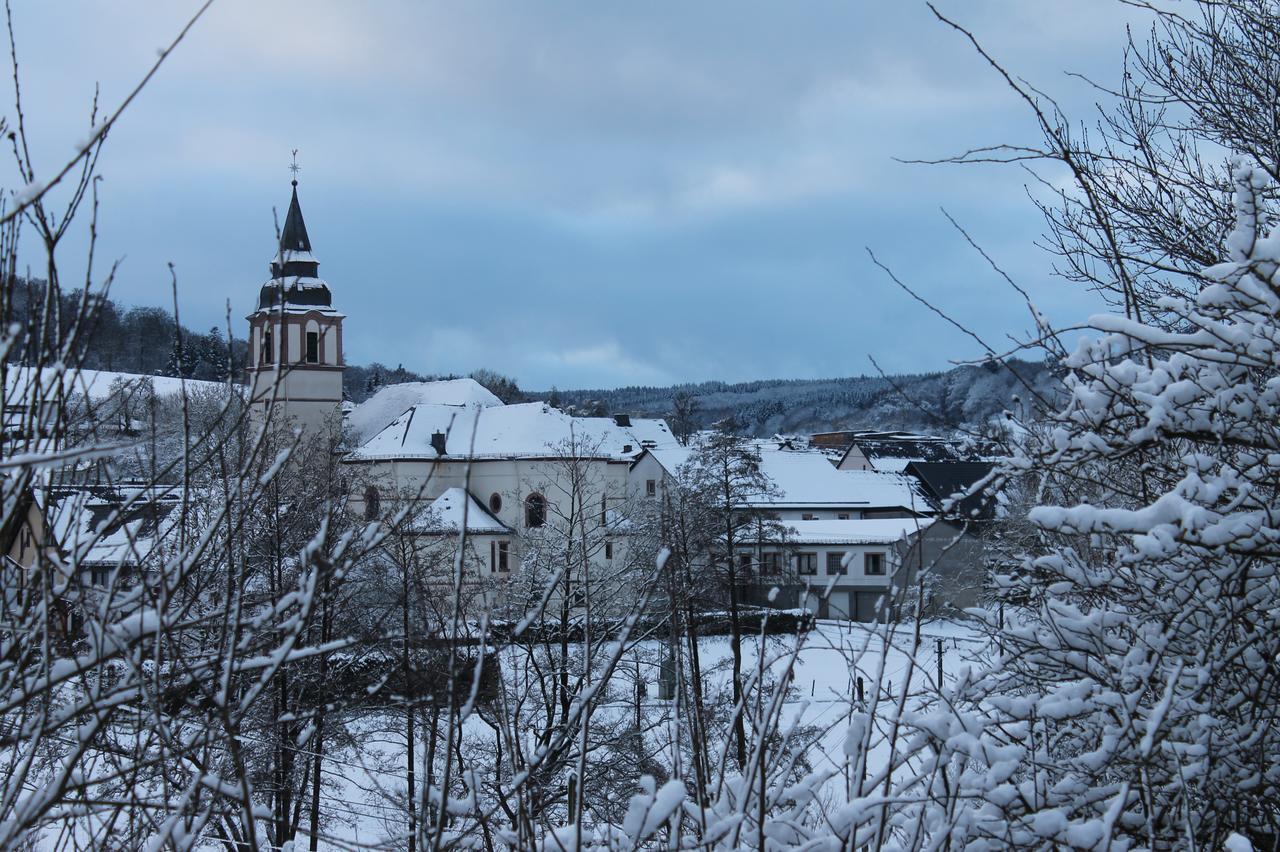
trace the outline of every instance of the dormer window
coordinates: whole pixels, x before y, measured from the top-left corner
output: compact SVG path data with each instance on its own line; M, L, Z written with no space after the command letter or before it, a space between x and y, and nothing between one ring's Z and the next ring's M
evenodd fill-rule
M306 334L306 350L305 357L306 363L314 364L319 363L319 332L309 331Z

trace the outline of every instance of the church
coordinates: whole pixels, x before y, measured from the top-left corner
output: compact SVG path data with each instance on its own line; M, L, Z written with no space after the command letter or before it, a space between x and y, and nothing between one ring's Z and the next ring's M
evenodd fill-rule
M569 530L589 546L577 548L603 576L623 559L629 505L635 497L628 472L643 451L679 445L662 419L572 416L541 401L507 405L471 378L389 385L358 405L343 402L343 314L335 309L333 292L324 280L305 224L296 179L268 281L259 290L256 309L248 318L250 400L255 415L313 430L341 427L348 450L343 460L350 488L348 510L365 521L394 519L403 531L426 542L454 540L465 525L473 552L467 555L487 577L507 576L529 553L529 544Z

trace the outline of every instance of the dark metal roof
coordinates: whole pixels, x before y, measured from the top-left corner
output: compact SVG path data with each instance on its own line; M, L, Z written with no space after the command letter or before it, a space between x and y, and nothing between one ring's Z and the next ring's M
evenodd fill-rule
M993 464L988 462L922 462L916 461L907 465L904 472L917 478L927 491L936 508L941 508L943 502L953 495L965 492L974 484L989 474L993 468ZM988 519L994 515L994 506L991 495L980 492L962 499L955 508L955 512L959 517L969 519Z
M273 261L271 270L273 278L292 277L318 277L318 262L310 257L312 249L299 203L297 191L297 182L294 180L291 201L281 236L277 258ZM306 254L306 259L291 259L291 253Z
M259 309L274 307L281 304L314 307L331 307L332 297L328 286L318 278L318 262L314 258L299 201L295 179L290 204L281 234L278 253L270 266L272 280L263 286L260 293ZM304 285L299 279L309 279Z

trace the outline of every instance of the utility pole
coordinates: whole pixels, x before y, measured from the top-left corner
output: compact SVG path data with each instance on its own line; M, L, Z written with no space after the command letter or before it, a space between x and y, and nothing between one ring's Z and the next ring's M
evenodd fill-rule
M939 637L936 641L937 655L937 687L940 693L943 686L943 639Z

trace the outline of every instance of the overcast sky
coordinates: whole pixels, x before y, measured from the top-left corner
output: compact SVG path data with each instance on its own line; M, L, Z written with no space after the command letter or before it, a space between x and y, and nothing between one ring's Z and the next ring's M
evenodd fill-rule
M113 296L127 304L169 304L168 263L176 265L184 322L204 329L230 314L240 336L274 250L273 210L288 206L290 150L299 149L301 201L314 249L345 321L346 359L441 373L490 367L537 389L871 373L870 355L891 371L933 370L976 354L974 346L893 286L866 256L868 246L927 297L992 339L1027 328L1025 311L938 212L945 207L1062 322L1097 311L1090 297L1049 275L1050 260L1032 245L1042 228L1018 168L904 165L893 158L934 158L982 144L1036 140L1030 115L959 35L935 21L924 3L839 0L622 3L418 0L365 2L218 0L113 132L102 161L100 258L124 258ZM14 15L37 165L51 169L83 135L95 82L106 105L121 99L196 6L195 2L17 2ZM944 2L939 7L973 30L1000 60L1086 118L1097 95L1065 72L1118 80L1126 21L1142 21L1115 0ZM74 241L65 248L68 266L82 253Z

